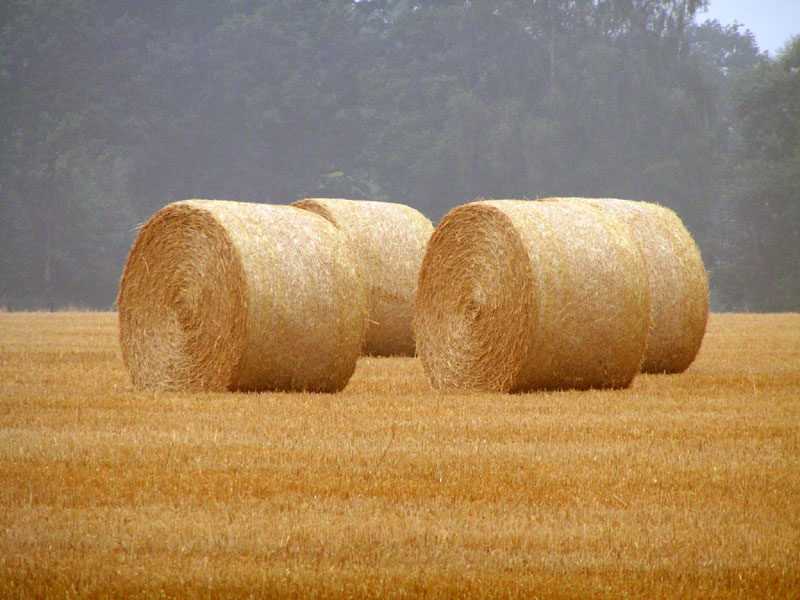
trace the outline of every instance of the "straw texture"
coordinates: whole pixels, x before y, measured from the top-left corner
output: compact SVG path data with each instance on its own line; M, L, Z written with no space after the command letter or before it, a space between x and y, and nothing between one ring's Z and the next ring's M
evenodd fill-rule
M621 219L576 203L547 203L507 200L475 202L452 209L438 225L429 242L420 270L415 321L419 357L434 387L441 389L468 389L504 391L628 386L639 368L646 340L649 310L646 265L630 229Z
M122 355L136 388L148 390L302 390L332 392L344 388L354 369L366 327L366 290L352 252L343 236L322 217L288 207L201 200L190 200L171 204L159 211L141 228L128 257L117 298Z
M698 353L704 336L709 308L708 277L697 245L680 219L672 210L656 204L615 199L573 199L561 200L585 202L594 207L621 218L631 227L647 264L651 306L648 338L641 370L648 373L680 373L687 369Z
M417 210L403 204L358 200L311 198L296 202L293 206L317 213L326 218L346 235L354 251L369 291L369 321L363 352L370 355L414 355L413 306L419 270L426 244L433 230L431 222Z

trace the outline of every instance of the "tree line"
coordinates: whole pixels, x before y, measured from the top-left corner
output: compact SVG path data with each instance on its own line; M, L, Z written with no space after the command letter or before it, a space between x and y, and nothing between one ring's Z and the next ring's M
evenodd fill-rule
M220 0L203 4L189 1L16 0L0 6L0 305L9 308L110 307L137 225L167 203L191 197L277 203L318 196L388 200L412 205L436 222L450 207L482 197L592 196L656 201L677 211L698 242L710 274L714 310L800 310L800 50L800 38L791 39L775 58L760 52L749 30L702 20L703 0L328 0Z

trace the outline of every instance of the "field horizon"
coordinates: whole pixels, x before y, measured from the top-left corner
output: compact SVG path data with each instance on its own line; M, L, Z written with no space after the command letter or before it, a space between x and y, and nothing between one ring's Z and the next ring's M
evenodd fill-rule
M495 394L440 393L432 390L416 358L361 358L349 384L341 393L142 393L134 391L121 360L116 312L0 313L0 598L166 597L171 598L350 598L373 597L484 598L800 598L800 314L712 314L700 354L685 374L638 375L629 389Z

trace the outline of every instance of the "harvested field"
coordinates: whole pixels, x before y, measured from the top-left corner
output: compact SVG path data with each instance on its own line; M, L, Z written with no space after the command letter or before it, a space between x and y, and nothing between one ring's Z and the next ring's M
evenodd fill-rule
M681 375L638 375L629 389L515 394L433 393L416 358L361 358L349 385L340 394L276 393L134 393L121 359L116 314L0 314L0 598L177 597L229 597L628 598L796 598L800 589L800 315L711 315L701 351L689 369Z

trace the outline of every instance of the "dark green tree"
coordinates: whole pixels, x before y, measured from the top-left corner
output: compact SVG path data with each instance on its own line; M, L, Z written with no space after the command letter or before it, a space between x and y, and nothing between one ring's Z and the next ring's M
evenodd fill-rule
M3 195L0 214L6 246L0 264L0 303L53 307L65 304L108 305L113 297L109 290L101 290L100 284L107 284L100 274L119 271L119 253L127 244L123 227L130 227L127 205L129 201L127 153L120 140L115 96L105 92L115 87L112 63L124 57L118 51L114 19L98 3L78 1L49 3L15 2L6 7L6 20L0 34L0 93L3 99L2 138L0 185ZM115 235L110 235L106 227L112 219L119 224ZM108 267L109 256L115 257L112 267Z
M765 60L740 80L735 90L736 136L726 191L735 211L739 232L729 250L728 288L735 306L763 311L800 310L800 273L797 268L800 251L800 35L789 40L776 59Z
M333 0L329 2L246 0L150 2L83 0L13 0L0 8L0 306L110 305L135 226L169 202L194 197L285 203L307 196L367 197L411 204L436 220L453 206L479 197L614 196L656 201L676 209L700 243L717 287L730 288L729 301L742 306L762 281L749 278L760 253L788 263L792 232L774 233L793 216L784 200L794 187L792 120L784 117L792 60L765 61L747 31L694 22L705 0ZM783 267L772 279L786 281L778 295L792 296L793 275ZM757 193L770 201L771 218L744 200ZM736 259L733 248L747 249Z

